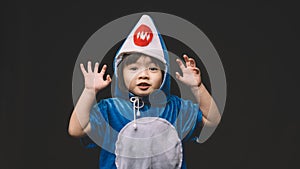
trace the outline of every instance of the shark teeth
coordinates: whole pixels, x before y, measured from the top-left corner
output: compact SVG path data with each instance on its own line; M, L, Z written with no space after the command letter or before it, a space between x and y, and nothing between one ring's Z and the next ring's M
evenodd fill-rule
M138 32L137 35L137 39L140 39L145 40L146 38L147 42L150 38L150 33L142 31L143 32Z

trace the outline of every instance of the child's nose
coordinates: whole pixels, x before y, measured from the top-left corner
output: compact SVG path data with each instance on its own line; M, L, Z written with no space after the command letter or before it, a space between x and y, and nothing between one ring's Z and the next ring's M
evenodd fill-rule
M141 79L145 79L149 78L149 69L145 69L143 70L138 74L138 78Z

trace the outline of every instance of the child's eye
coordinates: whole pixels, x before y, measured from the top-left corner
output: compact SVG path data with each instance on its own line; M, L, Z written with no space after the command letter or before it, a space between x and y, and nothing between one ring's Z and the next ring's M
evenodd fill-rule
M149 70L153 72L155 72L159 70L157 67L149 67Z
M128 69L134 71L138 69L137 67L131 67Z

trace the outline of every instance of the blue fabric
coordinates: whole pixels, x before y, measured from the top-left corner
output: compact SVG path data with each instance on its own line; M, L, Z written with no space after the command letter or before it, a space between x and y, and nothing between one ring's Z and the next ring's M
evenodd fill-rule
M133 120L132 103L128 100L117 98L110 98L102 100L96 105L93 108L90 115L91 131L89 135L95 142L90 141L86 146L87 148L92 147L95 145L100 145L102 148L100 156L100 163L99 165L101 169L110 169L116 167L114 162L115 156L113 153L115 149L115 144L119 131L128 123ZM184 100L176 96L171 95L168 104L164 107L159 107L151 108L151 106L147 104L141 109L141 117L145 116L146 117L152 116L164 118L174 125L178 133L180 138L184 141L190 140L193 132L197 123L198 119L202 119L202 113L197 104L193 103L188 100ZM184 160L182 167L185 167Z

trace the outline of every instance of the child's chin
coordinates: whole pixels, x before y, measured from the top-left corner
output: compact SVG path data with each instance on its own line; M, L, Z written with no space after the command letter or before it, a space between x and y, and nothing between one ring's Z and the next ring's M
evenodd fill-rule
M138 91L140 92L135 92L134 94L141 97L147 96L152 92L148 91Z
M148 96L150 93L137 93L139 94L134 94L141 97L143 97Z

